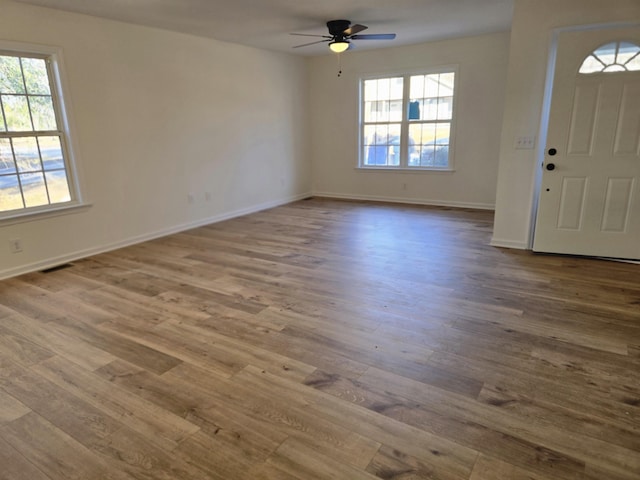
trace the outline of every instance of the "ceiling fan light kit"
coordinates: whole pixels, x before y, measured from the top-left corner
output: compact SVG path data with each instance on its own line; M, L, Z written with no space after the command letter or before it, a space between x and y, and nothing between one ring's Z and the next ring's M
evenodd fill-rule
M332 52L341 53L350 48L351 45L350 40L391 40L395 38L396 34L359 34L359 32L367 29L367 26L358 24L351 25L350 20L333 20L326 23L329 35L320 35L293 33L290 35L308 36L321 37L322 40L295 46L292 48L298 48L325 42L329 42L329 47Z
M337 41L330 42L329 45L330 50L335 53L341 53L345 51L350 47L350 43L348 41L344 40L335 40Z

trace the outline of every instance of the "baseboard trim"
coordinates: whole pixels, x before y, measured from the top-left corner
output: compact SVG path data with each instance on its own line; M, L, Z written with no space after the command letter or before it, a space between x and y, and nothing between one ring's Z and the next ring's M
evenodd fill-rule
M528 243L521 241L510 240L504 239L500 239L493 237L490 242L490 245L496 247L510 248L513 249L528 250L529 248Z
M219 214L194 221L185 223L168 228L128 238L124 240L90 248L32 263L0 271L0 280L11 278L24 274L42 270L91 256L111 251L158 238L206 225L212 224L283 205L311 197L312 193L304 193L273 201L267 202L236 210Z
M476 203L425 199L418 199L402 197L393 197L369 195L345 194L339 193L314 191L313 196L339 199L397 203L433 206L474 209L481 210L495 210L495 204Z

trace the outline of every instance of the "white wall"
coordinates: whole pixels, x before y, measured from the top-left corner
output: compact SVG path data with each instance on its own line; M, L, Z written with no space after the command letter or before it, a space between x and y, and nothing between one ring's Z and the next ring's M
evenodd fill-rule
M216 41L0 0L0 39L62 47L78 149L77 154L85 193L92 206L78 213L14 224L0 223L0 278L5 277L204 223L304 197L311 192L311 167L308 158L308 101L306 63L304 59ZM15 255L9 252L8 239L21 238L24 251ZM196 196L193 204L187 203L188 194Z
M619 22L638 22L640 18L640 0L516 0L512 27L506 102L502 130L494 232L492 241L494 245L529 249L536 178L545 145L538 145L536 150L514 150L515 136L528 135L539 135L548 58L554 29L562 27Z
M487 208L494 208L501 124L502 123L509 45L509 33L500 33L417 45L359 52L355 50L342 55L342 77L337 77L338 66L336 55L311 58L310 63L310 83L313 178L313 190L316 195ZM395 73L441 66L458 65L459 75L455 140L455 172L388 172L356 170L358 154L358 82L362 75Z

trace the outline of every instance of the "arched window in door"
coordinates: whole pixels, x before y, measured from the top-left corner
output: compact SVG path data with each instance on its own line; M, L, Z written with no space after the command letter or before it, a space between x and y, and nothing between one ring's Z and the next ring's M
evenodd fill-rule
M579 70L579 73L584 74L635 71L640 71L640 46L629 42L623 42L619 41L606 44L598 48L586 57Z

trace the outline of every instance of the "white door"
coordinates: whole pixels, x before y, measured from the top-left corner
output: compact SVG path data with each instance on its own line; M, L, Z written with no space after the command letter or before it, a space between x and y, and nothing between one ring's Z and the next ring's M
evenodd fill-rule
M640 28L603 30L560 33L559 37L554 81L540 195L534 235L534 251L543 252L640 259L640 54Z

